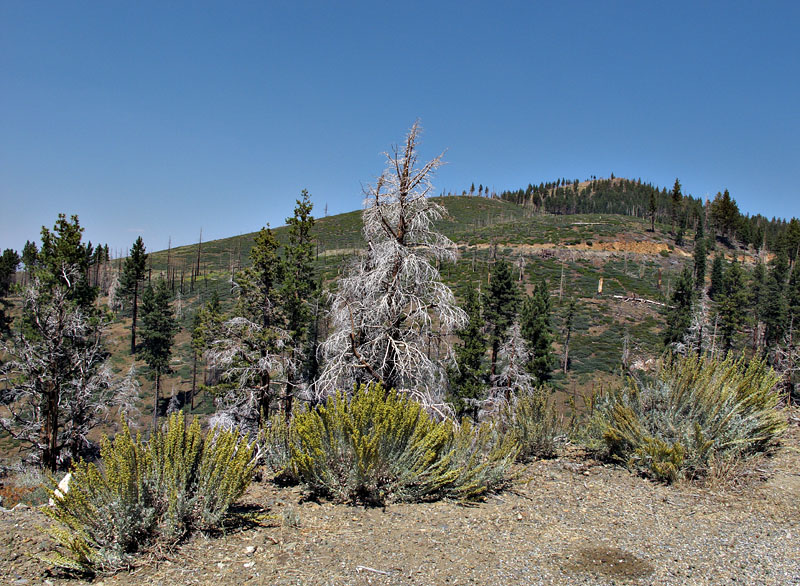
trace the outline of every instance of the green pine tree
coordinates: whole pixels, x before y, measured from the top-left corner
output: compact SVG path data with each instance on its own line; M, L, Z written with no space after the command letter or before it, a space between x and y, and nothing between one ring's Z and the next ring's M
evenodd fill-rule
M246 345L256 349L261 363L267 363L269 357L280 353L276 328L282 325L282 317L279 311L281 303L281 285L283 278L284 265L278 254L279 244L268 225L256 235L254 245L250 252L251 266L244 273L241 283L241 292L237 312L258 326L258 328L245 328L242 335L247 338L241 341ZM267 368L257 367L254 371L258 380L252 380L249 384L255 387L256 406L253 410L256 415L269 415L272 398L272 372Z
M795 330L800 324L800 262L796 261L790 276L787 294L787 298L790 322Z
M671 194L671 212L672 226L671 230L672 234L675 234L675 227L679 215L682 199L681 185L678 178L676 178Z
M191 335L191 343L193 354L192 387L190 401L190 408L194 410L194 400L197 390L196 380L198 361L205 351L212 347L213 342L221 336L222 332L223 316L217 291L214 290L210 301L202 308L196 312L193 319Z
M692 270L688 264L684 268L673 292L670 305L666 313L666 322L667 326L664 335L664 341L667 346L682 341L691 324L692 314L692 304L694 295L693 286Z
M718 325L721 338L721 348L724 354L735 347L735 339L745 320L745 311L747 307L747 291L745 285L744 274L739 263L735 259L726 272L724 280L724 288L722 294L718 296L718 306L717 311L719 320Z
M785 259L785 255L779 254L774 267L767 278L762 317L765 326L764 339L767 349L773 348L782 342L788 323L789 308L786 293L785 277L789 267L782 262L781 256Z
M11 307L11 303L7 299L16 270L20 263L20 258L16 251L7 248L0 257L0 338L10 333L10 326L12 319L8 313Z
M704 288L706 271L706 259L707 253L705 243L705 239L701 237L700 239L696 240L694 251L694 265L695 285L695 289L700 290Z
M481 314L481 305L479 296L474 284L470 282L467 286L466 295L462 307L468 318L466 325L455 332L462 342L454 345L455 361L455 367L448 368L448 375L450 391L450 399L456 411L458 418L468 415L477 420L478 409L475 402L484 398L485 390L485 370L482 363L486 352L486 337L483 332L485 323Z
M533 377L535 384L542 384L550 379L554 361L552 346L553 336L550 320L550 295L545 282L541 282L535 286L532 295L525 297L520 313L520 333L525 342L529 352L529 357L525 368Z
M88 277L89 261L87 246L81 242L83 230L79 223L78 216L73 215L68 222L65 215L60 213L52 231L43 226L41 231L42 244L34 265L34 275L43 284L43 290L51 290L55 287L64 286L68 292L68 299L78 305L84 313L94 315L98 312L94 306L98 293L98 289L90 285Z
M708 294L711 299L716 301L718 297L724 292L724 268L725 262L722 254L717 253L712 264L711 278L711 282Z
M495 376L496 372L497 356L501 345L506 339L508 331L516 316L519 299L519 292L513 277L511 265L503 259L495 264L491 275L491 279L483 296L484 318L488 326L489 342L491 348L490 361L490 375Z
M654 225L657 208L655 192L651 190L649 200L649 211L651 223L651 227L650 231L655 233Z
M140 330L141 342L141 355L155 374L155 393L153 419L153 426L156 430L159 411L160 383L161 376L170 372L170 360L174 336L178 329L170 304L171 293L165 280L160 280L155 288L149 284L142 294L141 304L142 314Z
M315 244L311 232L315 222L311 212L313 208L308 191L303 190L294 210L294 216L286 219L288 230L288 243L282 270L283 280L280 293L283 300L283 310L288 337L288 357L290 366L287 370L287 380L284 398L284 410L287 418L291 415L292 392L299 378L310 380L316 375L318 368L316 357L317 349L315 338L317 324L313 318L315 305L313 302L318 293L314 267ZM300 364L294 366L299 360Z
M121 279L121 285L124 296L129 298L133 301L131 306L132 314L130 354L134 355L136 351L136 336L138 305L138 299L140 284L144 279L148 254L146 253L142 238L139 236L130 250L129 256L125 259Z

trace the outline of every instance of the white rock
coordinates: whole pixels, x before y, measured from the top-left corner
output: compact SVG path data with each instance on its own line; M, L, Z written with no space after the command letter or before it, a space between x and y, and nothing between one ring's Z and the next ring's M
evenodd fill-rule
M58 486L54 492L54 496L62 500L69 490L69 486L71 479L71 474L69 471L62 479L59 483ZM48 500L50 506L54 506L56 504L52 498Z

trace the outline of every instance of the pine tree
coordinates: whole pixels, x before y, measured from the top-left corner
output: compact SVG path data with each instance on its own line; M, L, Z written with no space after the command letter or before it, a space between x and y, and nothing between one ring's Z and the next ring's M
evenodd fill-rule
M526 344L529 353L526 368L531 375L535 384L542 384L550 379L554 360L552 348L553 333L550 323L550 297L546 282L541 282L535 286L532 295L525 297L520 313L520 333Z
M800 262L795 261L795 263L789 279L787 294L787 298L790 322L796 330L800 325Z
M649 200L649 211L651 223L651 232L655 232L654 225L657 208L655 192L651 190Z
M708 294L711 299L715 301L721 295L724 290L724 259L722 254L717 253L712 264L711 278L711 282Z
M146 266L148 255L145 251L145 247L140 235L133 245L123 267L121 283L124 296L132 298L132 307L131 342L130 353L133 355L136 351L136 336L138 305L138 297L140 284L144 279Z
M441 155L417 167L417 146L420 129L416 122L408 134L404 145L395 147L387 155L387 166L374 185L367 186L362 230L368 248L340 280L331 304L332 332L321 348L326 364L316 384L317 398L327 396L337 389L350 389L354 383L374 381L383 383L384 388L406 389L431 409L442 401L443 379L446 373L441 363L448 360L451 353L446 336L466 323L466 315L456 304L451 290L443 283L436 265L442 261L456 261L457 249L454 243L435 229L434 223L445 215L444 207L427 197L433 190L429 177L441 164ZM424 349L433 340L444 340L445 359L434 360Z
M102 367L108 355L102 341L104 318L94 305L98 290L88 283L88 246L81 242L83 229L74 215L69 222L62 213L52 231L42 227L42 251L33 258L34 245L28 246L28 270L32 272L32 282L25 292L22 310L22 327L3 348L4 362L0 368L0 376L7 381L0 393L6 416L0 419L0 428L5 429L11 436L29 443L38 451L42 464L53 472L62 460L62 452L66 447L72 460L84 455L89 444L88 433L98 421L98 416L108 405L109 373ZM3 255L8 265L15 267L19 260L15 254Z
M30 274L33 271L38 260L39 251L35 242L27 241L26 242L22 250L22 255L21 259L25 266L26 271Z
M721 348L724 353L734 348L736 335L744 322L747 303L747 293L744 280L744 274L738 262L734 260L726 272L724 280L724 288L722 294L718 296L718 303L719 331L721 338Z
M692 268L687 264L683 270L671 298L671 304L666 313L666 329L664 333L664 341L666 345L670 345L681 342L691 325L692 315L692 306L694 294L693 287Z
M564 330L564 342L562 363L563 371L566 374L569 368L570 360L569 355L570 343L573 326L574 317L576 312L577 302L575 297L571 297L569 302L565 319Z
M694 265L695 285L695 289L700 290L704 289L706 270L706 258L707 254L704 238L701 238L695 242L694 255Z
M51 290L62 286L67 293L69 301L76 303L85 313L93 315L97 313L94 306L98 293L97 288L90 285L88 278L89 259L87 253L87 246L81 242L83 230L76 215L71 216L68 222L64 214L59 214L52 232L43 226L41 231L42 239L41 247L34 265L34 276L43 284L43 291Z
M313 208L308 191L303 190L294 210L294 216L286 219L288 230L288 243L282 270L283 278L281 293L288 337L287 382L284 397L284 409L287 419L291 413L293 390L300 380L310 381L317 371L316 354L317 349L310 339L311 332L317 325L313 320L313 301L317 294L317 285L313 263L315 247L311 231L315 222L311 212Z
M767 278L765 297L765 302L763 307L764 339L767 349L772 348L781 343L788 324L788 315L789 309L786 294L786 281L788 270L788 262L785 254L781 251L776 258L773 268Z
M461 340L461 344L454 345L455 366L448 369L448 375L450 391L450 399L455 409L458 418L468 415L477 420L477 401L483 399L486 387L484 381L485 375L483 361L486 351L486 338L483 331L485 325L481 312L481 305L479 295L474 285L471 281L467 286L466 294L462 308L467 316L467 323L463 328L456 330L456 334Z
M190 408L194 410L194 400L197 389L196 381L197 375L197 362L204 352L210 349L215 341L221 337L223 320L218 293L214 290L210 301L202 308L196 312L193 318L191 337L191 344L193 352L192 384L190 402Z
M148 285L142 295L142 313L140 335L142 339L141 350L142 357L155 374L155 393L153 419L153 428L156 429L159 410L160 386L161 376L170 372L170 360L174 335L178 331L178 326L174 318L170 304L170 290L165 280L160 280L156 286Z
M718 192L710 206L710 215L716 230L719 234L725 238L730 238L733 234L740 220L740 213L736 202L732 199L727 188L722 195Z
M682 200L681 185L677 177L676 179L671 194L671 202L672 206L671 208L672 230L671 228L672 234L675 234L675 227L678 217Z
M781 246L779 250L776 251L776 255L772 262L772 269L771 273L776 282L782 287L787 283L789 276L789 259L785 246Z
M275 374L285 374L286 361L281 349L288 341L283 325L283 317L280 311L284 265L278 254L279 244L268 225L256 235L254 245L250 252L251 266L244 271L240 279L241 292L234 317L223 324L223 333L209 354L209 361L220 371L223 383L220 387L220 407L235 423L250 431L256 431L264 417L269 417L274 396L272 385Z
M16 251L7 248L0 257L0 338L10 333L11 318L7 313L11 307L11 303L6 299L9 293L11 288L12 281L20 262L20 258Z
M490 375L495 377L498 352L501 345L505 342L507 331L514 321L519 301L519 292L513 278L511 265L503 259L494 265L490 282L483 296L484 318L489 329L489 343L491 348L490 363Z
M38 259L38 248L35 242L25 240L26 242L22 250L21 260L25 267L26 284L29 283L34 272Z

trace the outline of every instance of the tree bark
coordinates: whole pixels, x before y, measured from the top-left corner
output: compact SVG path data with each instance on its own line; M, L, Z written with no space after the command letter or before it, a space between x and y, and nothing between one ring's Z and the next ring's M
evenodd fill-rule
M153 433L155 433L157 429L157 425L159 406L160 384L160 370L156 369L156 374L155 397L154 401L153 422Z
M42 434L42 442L45 446L42 455L42 463L44 467L52 472L56 472L58 457L58 390L56 385L52 383L47 392L46 402L47 408Z
M194 352L193 357L192 382L191 392L190 399L190 412L192 412L194 408L194 399L196 391L196 384L197 362L197 352Z
M131 337L131 355L134 355L136 350L136 331L137 313L138 291L138 280L134 284L134 294L132 314Z

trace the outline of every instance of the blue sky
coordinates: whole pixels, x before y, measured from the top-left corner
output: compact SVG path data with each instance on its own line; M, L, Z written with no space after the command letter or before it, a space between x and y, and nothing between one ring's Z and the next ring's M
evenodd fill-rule
M472 181L501 190L559 177L626 176L669 187L678 176L686 193L710 197L727 187L744 212L784 217L799 216L800 108L800 3L794 2L287 2L31 2L0 0L0 248L21 248L26 239L38 239L41 225L51 226L59 212L79 215L87 239L125 251L140 234L150 251L195 242L201 229L205 241L283 224L303 187L311 192L317 216L353 210L361 206L361 186L382 172L382 152L400 140L417 117L424 127L421 156L428 159L446 148L446 162L434 180L437 191L467 189Z

